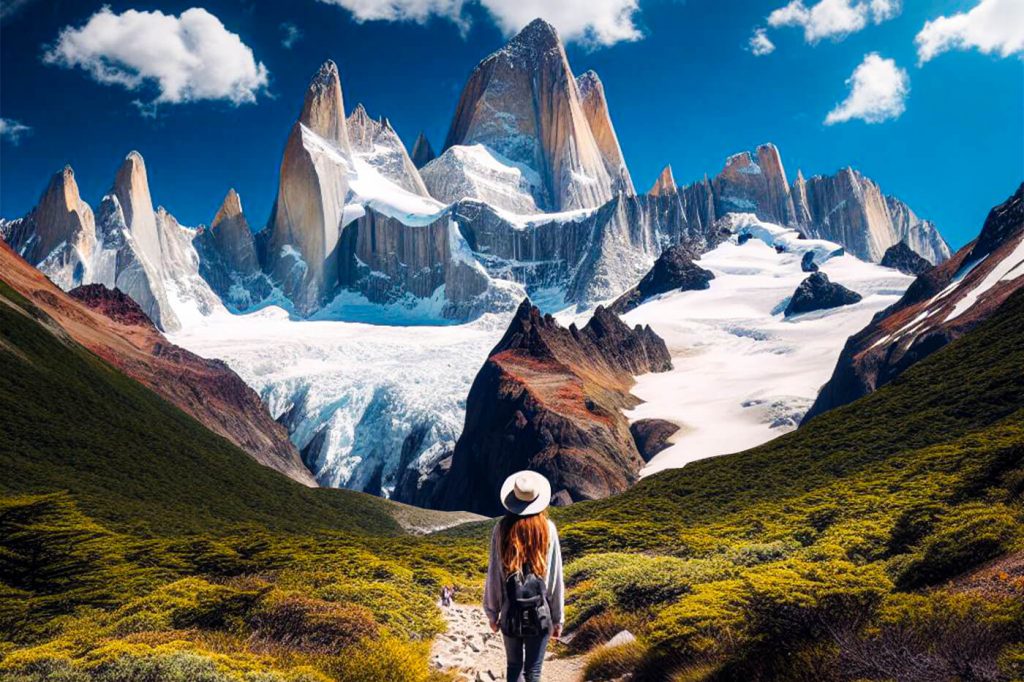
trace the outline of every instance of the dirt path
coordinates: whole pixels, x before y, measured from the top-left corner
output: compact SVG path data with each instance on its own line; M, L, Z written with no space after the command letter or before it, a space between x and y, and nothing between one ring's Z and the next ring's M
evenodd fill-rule
M472 682L494 682L504 680L505 668L505 658L501 635L492 633L481 607L457 604L442 610L448 625L448 631L435 639L431 652L431 666L458 674L460 679ZM554 647L549 646L542 674L544 682L580 682L582 678L583 661L581 657L560 658L555 656Z

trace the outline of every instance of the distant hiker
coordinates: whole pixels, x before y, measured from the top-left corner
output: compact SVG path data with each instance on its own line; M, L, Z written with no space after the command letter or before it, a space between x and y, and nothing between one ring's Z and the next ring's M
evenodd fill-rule
M506 653L508 682L539 682L549 637L560 638L563 626L564 588L561 551L556 526L547 518L546 509L551 499L551 487L547 479L537 472L521 471L508 477L501 488L501 502L508 512L496 526L492 534L488 570L484 593L484 608L493 632L502 632Z
M445 586L442 588L441 599L442 606L446 607L450 607L452 602L453 590L450 586Z

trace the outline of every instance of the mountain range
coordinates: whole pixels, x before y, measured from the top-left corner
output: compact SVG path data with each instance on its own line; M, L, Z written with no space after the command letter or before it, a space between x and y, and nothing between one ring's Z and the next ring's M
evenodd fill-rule
M466 424L474 367L528 296L542 313L558 312L567 328L599 305L630 295L634 301L611 306L624 315L646 300L687 288L682 282L653 293L650 288L668 262L703 281L702 264L735 253L741 260L712 268L711 287L731 287L732 275L758 274L801 272L796 255L826 267L838 286L859 287L866 301L828 313L819 343L829 350L817 354L790 393L765 396L739 389L728 395L729 409L756 416L749 438L762 440L798 424L845 339L904 291L910 278L854 264L881 262L892 251L904 262L943 264L951 253L936 228L854 169L789 182L779 150L771 144L730 156L718 174L680 186L668 165L647 194L637 193L614 127L603 85L596 72L574 75L555 29L538 19L471 70L439 155L421 134L410 154L386 117L372 118L361 104L347 111L338 66L326 61L312 79L284 145L275 205L265 227L255 230L236 191L229 190L209 226L183 227L163 208L153 208L145 163L136 151L127 156L95 213L80 195L69 167L53 176L34 211L21 219L0 222L0 233L14 250L65 290L88 284L119 290L135 301L156 326L195 352L219 354L257 391L273 418L286 427L304 465L321 485L352 487L446 508L456 505L422 488L463 458L452 456ZM250 363L243 348L221 344L211 332L279 308L293 321L369 322L378 326L388 364L416 352L401 325L465 327L472 351L449 359L444 397L432 405L420 391L436 379L419 384L382 371L371 380L353 364L328 392L326 369L287 369L276 377L263 357ZM775 344L787 328L770 331L779 293L768 286L755 318L734 317L720 331L749 327L743 334ZM619 467L600 494L619 490L649 464L620 426L616 425ZM339 368L344 349L312 335L305 350ZM621 376L615 420L638 404ZM595 495L569 486L566 500L587 499ZM736 241L753 237L757 243L735 252ZM804 330L820 325L810 318L793 321ZM678 261L658 260L662 254L682 254ZM673 447L658 462L674 461ZM576 376L595 369L575 367Z

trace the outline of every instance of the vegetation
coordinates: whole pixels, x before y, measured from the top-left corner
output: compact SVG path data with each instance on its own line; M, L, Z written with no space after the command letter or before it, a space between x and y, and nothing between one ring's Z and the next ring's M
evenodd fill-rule
M570 623L592 643L611 636L609 624L630 622L643 650L594 651L593 673L635 658L635 679L723 680L796 679L837 680L980 680L1019 679L1024 673L1024 579L1003 574L989 580L971 580L970 570L1000 556L1020 557L1024 551L1024 296L1018 294L988 323L912 369L889 386L853 404L821 416L795 432L747 452L699 462L650 477L626 493L603 501L578 504L555 514L569 563Z
M1012 680L1024 673L1024 392L1024 295L1016 295L994 319L912 369L883 389L759 448L652 476L621 496L555 511L565 553L573 652L587 652L587 672L593 679L676 680ZM467 598L477 597L485 562L487 523L425 537L403 535L386 501L345 491L308 490L263 467L168 404L47 327L49 320L0 283L0 494L0 680L325 682L331 680L429 680L427 642L444 628L433 600L441 584L456 583ZM623 629L638 639L620 646L603 645Z

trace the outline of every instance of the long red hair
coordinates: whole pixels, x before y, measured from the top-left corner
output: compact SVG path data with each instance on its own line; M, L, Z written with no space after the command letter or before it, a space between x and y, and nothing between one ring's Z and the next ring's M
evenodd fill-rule
M547 554L549 539L549 528L546 511L534 515L524 516L506 515L500 523L500 546L502 563L506 573L512 573L528 568L534 575L545 578L547 570Z

